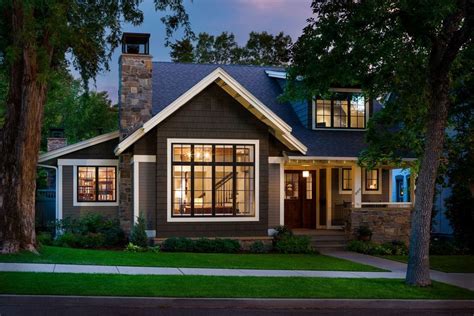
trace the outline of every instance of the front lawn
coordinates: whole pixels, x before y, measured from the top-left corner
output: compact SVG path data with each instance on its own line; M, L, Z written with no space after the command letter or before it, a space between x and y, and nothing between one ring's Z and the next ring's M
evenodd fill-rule
M0 255L0 262L13 262L75 264L111 265L128 266L173 267L216 268L255 269L294 270L345 271L361 271L370 272L385 271L378 268L328 256L318 255L263 254L226 254L204 253L176 253L168 252L154 253L150 252L142 253L134 253L122 251L104 250L92 250L43 246L39 256L29 252L11 255Z
M186 297L269 298L340 298L363 299L474 299L474 292L449 285L435 282L433 286L424 288L406 286L403 280L391 279L365 279L278 277L269 277L265 278L253 277L186 276L115 275L93 274L25 273L21 272L5 272L0 274L0 294L84 295L95 296Z
M474 273L474 255L430 255L430 269L437 270L450 273ZM405 263L409 261L407 256L383 256L383 258L389 259Z

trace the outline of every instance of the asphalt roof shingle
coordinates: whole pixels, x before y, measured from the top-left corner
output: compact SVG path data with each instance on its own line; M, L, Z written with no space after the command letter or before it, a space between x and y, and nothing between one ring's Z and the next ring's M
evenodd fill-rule
M219 67L223 69L284 121L293 128L292 134L308 147L307 156L330 157L355 157L367 146L364 140L365 132L359 131L315 130L309 129L302 125L290 103L282 103L278 101L278 97L282 92L281 86L276 79L269 77L265 71L270 70L283 71L284 69L276 67L247 66L243 65L190 64L166 62L153 62L153 116L158 113L206 76Z

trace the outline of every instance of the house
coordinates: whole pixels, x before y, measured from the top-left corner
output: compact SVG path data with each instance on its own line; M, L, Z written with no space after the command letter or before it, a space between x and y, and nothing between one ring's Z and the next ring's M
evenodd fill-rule
M148 34L128 34L124 35L120 60L119 97L119 130L42 154L39 161L58 170L58 195L57 218L75 217L91 212L119 218L123 228L128 231L139 214L145 216L149 237L160 238L175 236L204 237L262 238L269 235L275 226L284 225L304 233L346 229L351 236L359 226L366 225L373 229L375 241L408 240L411 202L394 200L392 193L392 166L382 166L373 170L365 170L356 164L358 155L366 146L364 139L367 122L379 106L375 101L366 100L359 89L333 89L333 98L280 104L278 100L286 81L286 74L283 68L231 65L187 64L153 61L148 52ZM408 195L414 198L414 184Z

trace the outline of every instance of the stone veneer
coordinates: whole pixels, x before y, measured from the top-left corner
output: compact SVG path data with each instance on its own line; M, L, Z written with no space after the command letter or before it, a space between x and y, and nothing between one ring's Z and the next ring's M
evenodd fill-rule
M67 146L67 139L65 138L56 138L50 137L48 138L47 139L47 150L48 152L51 151Z
M357 229L361 226L367 226L373 231L372 240L373 242L380 243L389 242L395 240L402 241L408 245L410 232L411 209L389 208L378 209L374 208L363 208L359 209L352 209L346 229L347 234L349 239L357 239Z
M148 55L142 55L124 54L120 56L119 64L120 68L119 70L120 74L119 93L120 98L119 103L119 121L120 125L121 139L126 137L152 117L152 56Z
M119 88L119 118L120 140L123 140L152 117L152 56L148 55L132 54L122 54L119 61L119 71L120 75ZM126 152L120 155L120 180L119 195L120 199L119 216L122 228L129 233L133 222L132 187L132 168L131 163L132 153Z

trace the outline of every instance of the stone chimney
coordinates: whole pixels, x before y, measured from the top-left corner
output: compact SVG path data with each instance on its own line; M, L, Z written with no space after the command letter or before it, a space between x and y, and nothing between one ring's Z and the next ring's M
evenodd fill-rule
M49 136L47 139L47 150L48 152L67 146L67 140L64 135L64 129L58 128L51 128L49 132Z
M119 86L119 118L120 138L121 140L125 138L151 118L152 114L152 56L149 55L149 34L137 33L124 33L122 39L122 54L119 60L119 71L120 75Z

